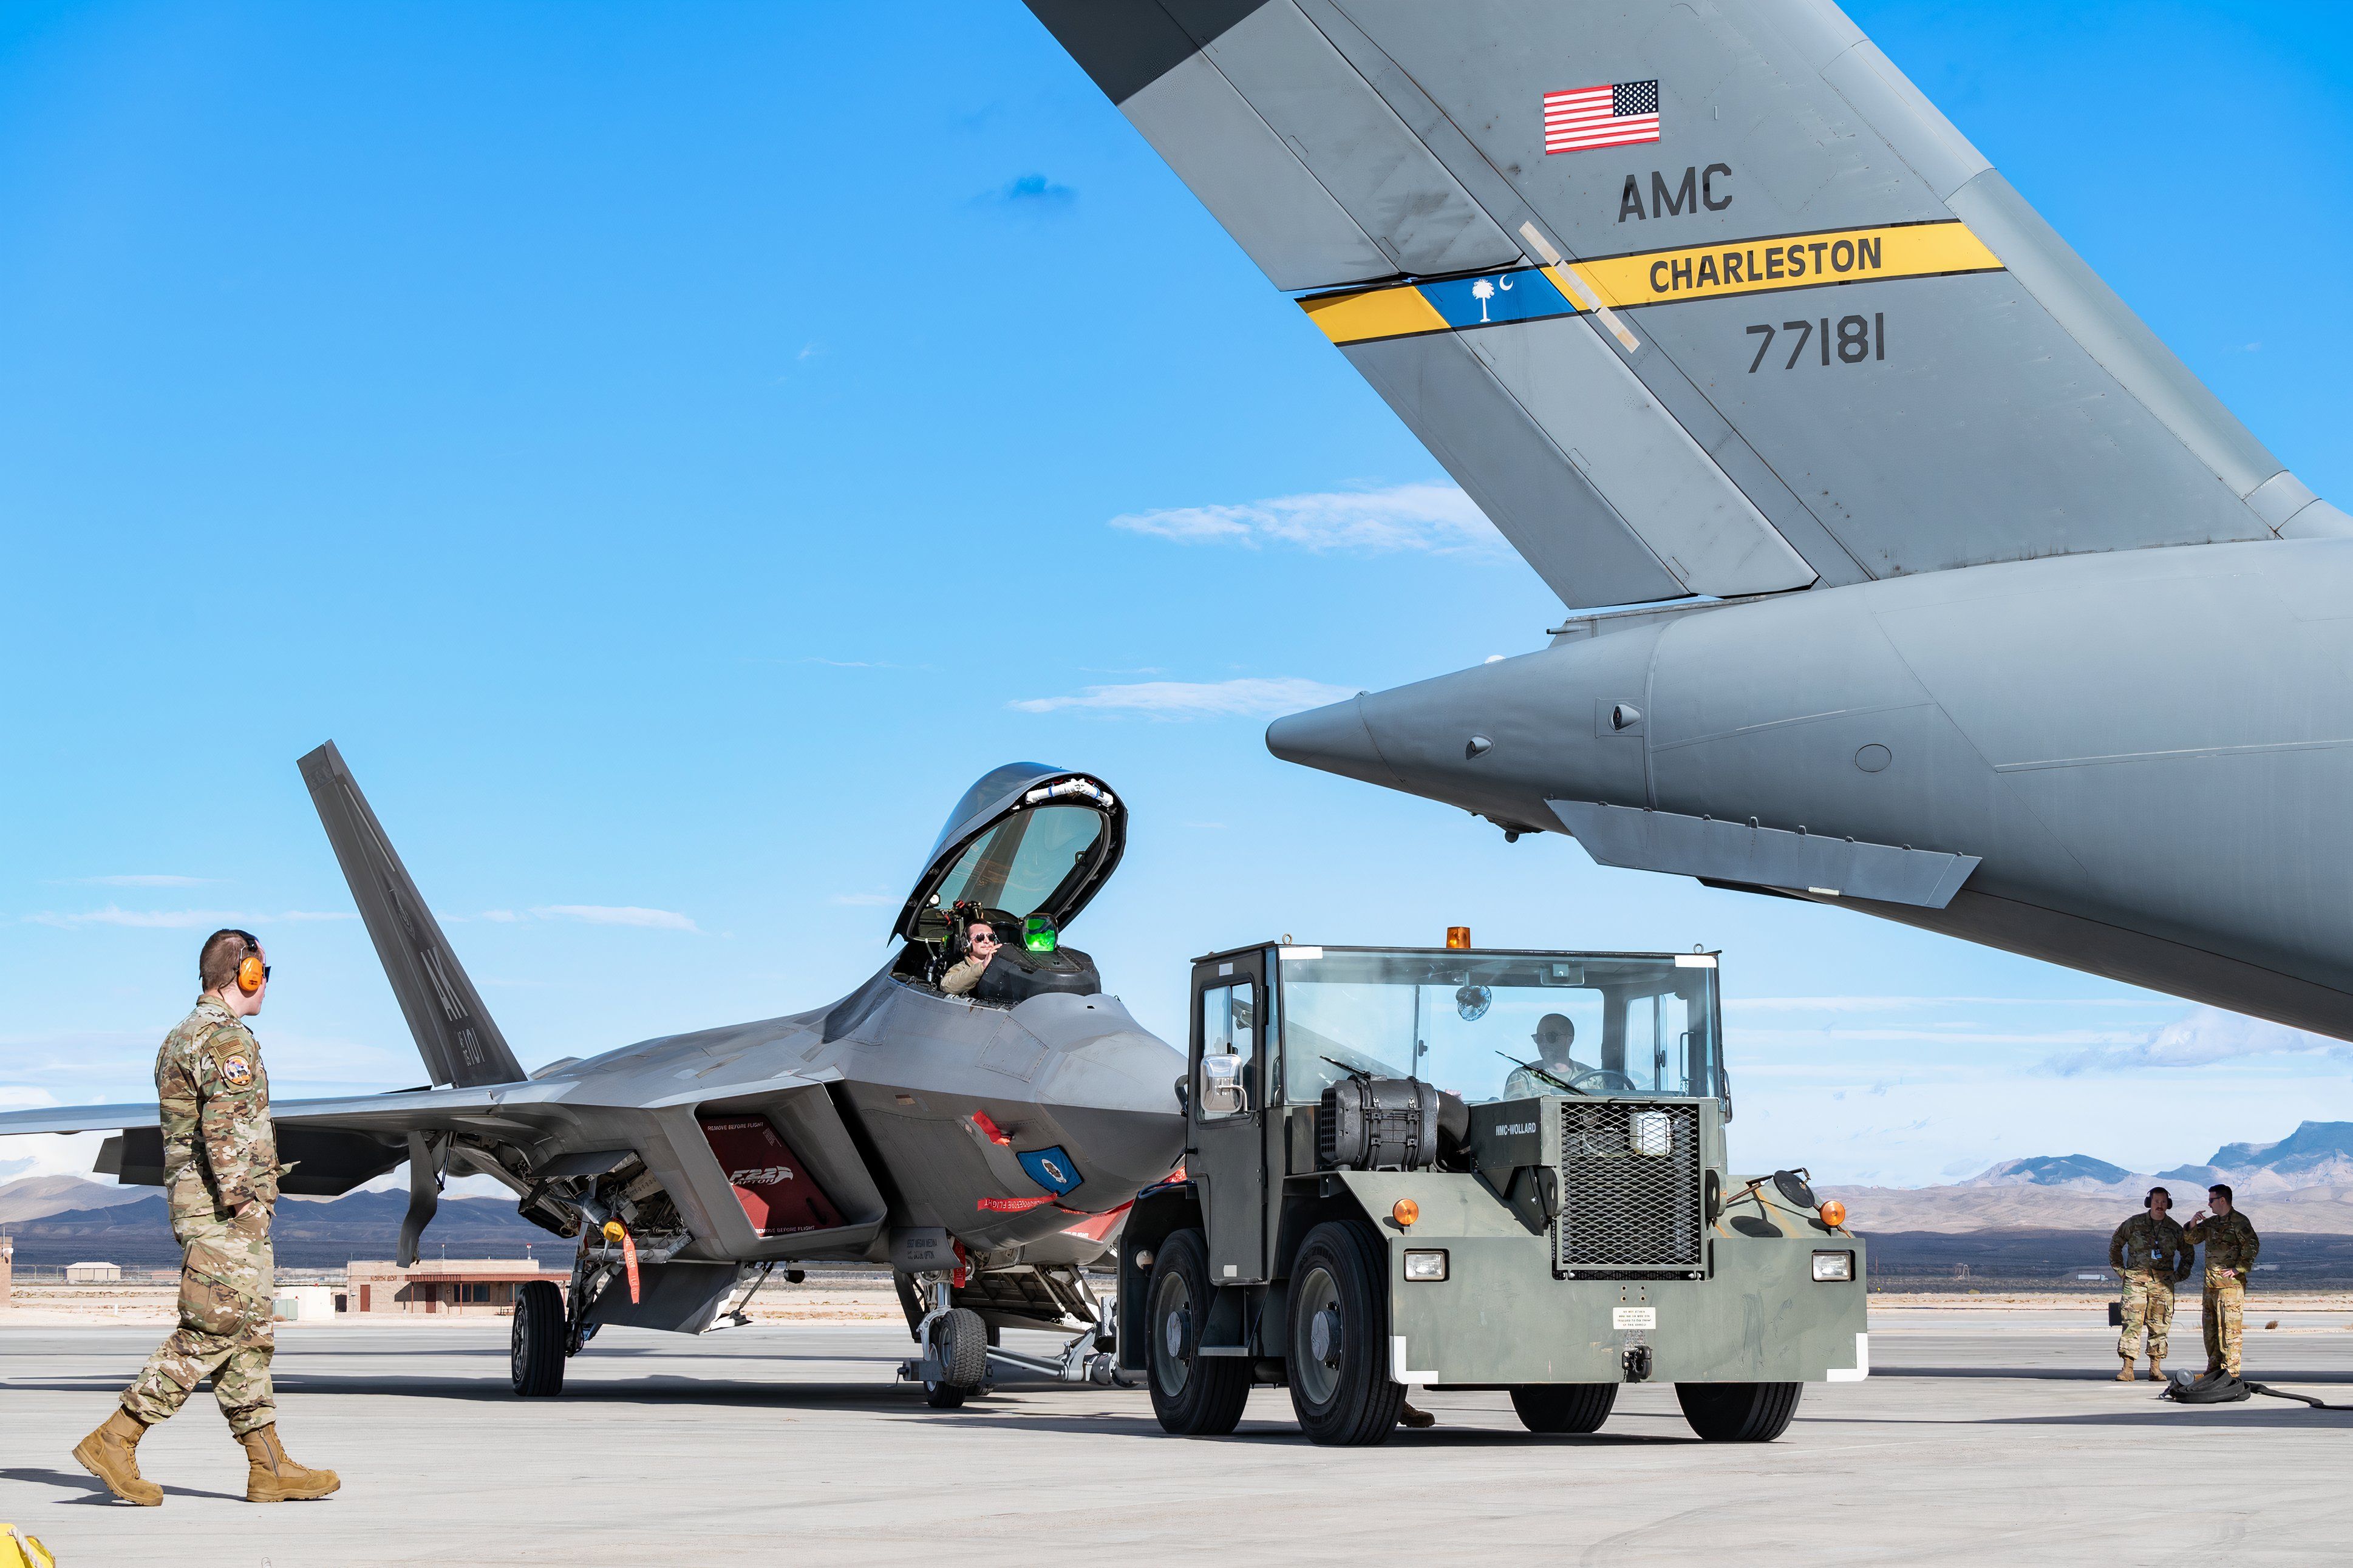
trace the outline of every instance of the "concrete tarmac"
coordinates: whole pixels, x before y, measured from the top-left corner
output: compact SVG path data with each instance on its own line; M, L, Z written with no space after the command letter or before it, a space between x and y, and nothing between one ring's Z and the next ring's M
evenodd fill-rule
M1774 1446L1708 1446L1693 1438L1667 1386L1630 1388L1595 1436L1537 1439L1521 1430L1501 1394L1417 1394L1441 1424L1369 1450L1319 1450L1299 1436L1283 1390L1258 1390L1235 1437L1183 1441L1160 1433L1143 1392L1012 1382L958 1411L934 1412L891 1377L905 1335L866 1327L754 1326L694 1339L609 1329L574 1363L561 1399L526 1403L511 1395L504 1322L282 1326L277 1363L283 1436L297 1458L342 1470L343 1492L322 1502L254 1507L242 1501L244 1462L206 1393L142 1445L142 1467L168 1493L160 1510L115 1503L69 1457L158 1337L150 1328L0 1327L0 1517L45 1540L65 1568L536 1563L1025 1563L1074 1559L1313 1563L1519 1561L1841 1564L1887 1563L2310 1563L2353 1551L2353 1417L2274 1400L2200 1409L2158 1404L2152 1384L2114 1383L2113 1333L2086 1310L1875 1311L1869 1381L1810 1387L1790 1432ZM2353 1337L2343 1313L2285 1313L2281 1331L2249 1330L2250 1376L2353 1405ZM2194 1372L2201 1362L2194 1317L2178 1324L2176 1363Z

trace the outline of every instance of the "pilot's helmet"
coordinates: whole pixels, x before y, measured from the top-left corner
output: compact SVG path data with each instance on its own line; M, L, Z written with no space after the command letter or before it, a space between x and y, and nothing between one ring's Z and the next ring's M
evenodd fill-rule
M1551 1060L1566 1060L1575 1037L1575 1028L1571 1020L1563 1015L1553 1013L1543 1016L1532 1037L1546 1058Z

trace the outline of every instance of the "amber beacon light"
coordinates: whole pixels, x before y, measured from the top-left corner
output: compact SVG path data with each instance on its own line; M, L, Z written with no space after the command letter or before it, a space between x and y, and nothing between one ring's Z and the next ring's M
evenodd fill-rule
M1400 1228L1411 1227L1419 1219L1419 1206L1415 1200L1405 1198L1398 1200L1392 1206L1392 1218Z
M1835 1229L1842 1225L1847 1215L1846 1206L1838 1200L1832 1199L1822 1204L1819 1211L1821 1221L1826 1226Z
M1468 949L1472 946L1470 928L1466 926L1451 926L1447 928L1446 948L1451 949Z

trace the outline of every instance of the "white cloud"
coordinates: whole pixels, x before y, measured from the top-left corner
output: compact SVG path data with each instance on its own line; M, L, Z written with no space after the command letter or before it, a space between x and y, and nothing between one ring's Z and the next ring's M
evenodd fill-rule
M2137 997L2126 995L2088 998L2060 998L1969 996L1853 995L1844 996L1750 997L1726 996L1725 1006L1748 1009L1839 1012L1867 1012L1948 1005L1997 1005L2049 1007L2177 1006L2177 999L2162 996Z
M1927 1042L1945 1045L2121 1046L2147 1038L2144 1032L2117 1029L2072 1029L2007 1032L1973 1030L1961 1026L1924 1029L1872 1028L1834 1026L1810 1029L1743 1028L1739 1038L1750 1044L1799 1045L1813 1042L1851 1043Z
M38 1135L13 1140L13 1152L21 1152L24 1162L17 1177L70 1174L109 1184L114 1182L112 1177L95 1175L93 1168L107 1136L100 1131L60 1135Z
M111 904L101 910L83 911L42 911L24 916L25 921L68 929L100 925L139 929L179 930L231 927L266 927L271 924L330 921L357 919L355 911L287 910L272 915L257 915L237 911L209 910L136 910Z
M1173 720L1248 716L1271 717L1342 700L1356 695L1352 689L1299 678L1242 678L1217 682L1155 681L1124 685L1092 686L1079 694L1013 701L1009 706L1018 710L1039 713L1074 709Z
M1235 543L1254 549L1271 542L1316 551L1463 552L1501 553L1507 548L1493 526L1468 496L1455 486L1420 483L1372 490L1309 493L1244 503L1168 509L1116 516L1110 522L1114 528L1188 543Z
M2063 1076L2099 1071L2127 1071L2140 1068L2195 1067L2255 1056L2327 1054L2344 1059L2353 1059L2353 1048L2335 1039L2211 1007L2200 1007L2153 1033L2050 1059L2049 1068Z
M531 912L541 919L577 921L584 923L694 931L699 929L691 919L679 912L633 906L561 905L534 907Z
M234 911L195 910L128 910L112 904L101 910L72 912L42 911L24 917L29 922L70 929L92 925L104 925L145 929L189 929L241 924L245 917Z

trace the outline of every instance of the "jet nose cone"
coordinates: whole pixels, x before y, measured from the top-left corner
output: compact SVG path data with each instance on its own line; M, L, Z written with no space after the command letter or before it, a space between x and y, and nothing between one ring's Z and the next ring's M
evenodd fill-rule
M1264 739L1271 752L1280 759L1390 787L1400 787L1400 783L1376 744L1363 713L1363 695L1357 698L1277 719L1269 727Z

